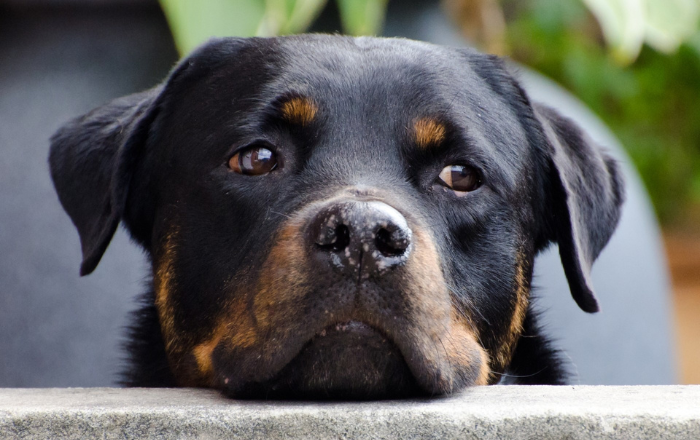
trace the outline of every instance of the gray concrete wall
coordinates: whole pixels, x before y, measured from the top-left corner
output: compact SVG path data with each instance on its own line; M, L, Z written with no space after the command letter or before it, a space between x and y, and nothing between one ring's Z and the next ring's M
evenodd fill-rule
M454 397L424 400L350 403L269 402L237 401L226 399L214 391L183 389L114 389L106 388L78 389L0 389L0 438L16 439L46 438L59 439L197 438L205 439L228 438L263 439L322 438L345 439L425 439L505 439L700 439L700 386L566 386L556 387L494 386L474 388Z

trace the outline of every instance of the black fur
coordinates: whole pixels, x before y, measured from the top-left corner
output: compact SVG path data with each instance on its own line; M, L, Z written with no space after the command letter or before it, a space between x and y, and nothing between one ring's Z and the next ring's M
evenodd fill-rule
M129 357L127 361L130 367L123 372L120 382L122 385L136 387L176 387L177 383L170 370L167 360L165 345L160 330L158 314L154 302L154 292L150 290L139 300L139 307L131 315L131 325L127 330L127 339L124 348Z
M617 225L624 186L617 165L573 123L551 109L532 103L501 59L476 52L401 40L311 35L283 38L213 40L182 61L163 84L151 90L114 101L66 125L53 136L49 161L58 196L79 231L83 252L82 275L92 273L121 221L152 259L154 283L135 314L127 348L132 363L123 381L130 386L203 386L220 388L233 397L381 398L450 393L476 383L491 383L564 384L566 375L560 359L537 325L535 312L526 305L535 254L557 242L572 296L585 312L598 311L589 269ZM264 176L239 175L228 163L233 156L262 148L270 150L279 166ZM470 166L482 185L457 194L437 178L449 165ZM324 246L323 222L333 222L333 234L350 233L342 247ZM307 103L306 114L291 120L282 107L295 98ZM416 135L421 117L439 125L423 146Z
M563 385L567 383L569 374L560 354L553 344L543 333L537 321L537 312L530 306L523 325L523 330L515 349L512 360L507 369L502 382L504 384L535 385Z

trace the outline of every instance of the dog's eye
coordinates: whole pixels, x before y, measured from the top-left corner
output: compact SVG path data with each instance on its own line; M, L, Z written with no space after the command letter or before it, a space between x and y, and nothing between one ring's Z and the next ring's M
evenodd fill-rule
M462 165L449 165L444 168L439 175L439 183L453 190L458 193L464 193L476 190L482 184L479 175L476 169L470 166Z
M239 152L229 159L228 165L230 169L240 174L249 175L263 175L268 173L275 169L278 163L276 154L272 151L266 148L257 146L249 148Z

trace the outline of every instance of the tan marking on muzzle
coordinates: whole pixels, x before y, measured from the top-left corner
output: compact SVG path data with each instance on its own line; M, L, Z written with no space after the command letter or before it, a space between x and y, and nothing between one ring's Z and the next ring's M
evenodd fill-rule
M306 97L293 97L281 104L281 112L284 119L293 124L297 124L303 126L310 124L316 116L318 109L314 101Z
M295 313L294 302L308 291L304 267L300 267L305 258L299 222L289 222L280 232L275 239L275 243L262 266L253 289L247 289L235 284L229 287L233 300L212 332L210 337L195 346L192 352L197 362L202 381L213 385L213 374L212 355L217 346L224 344L227 349L233 351L261 345L261 355L265 356L262 345L265 341L263 335L269 335L271 326L290 318L283 315Z
M479 373L472 383L466 385L486 385L490 374L488 353L478 342L478 334L468 310L457 310L452 300L452 294L447 287L440 265L440 258L430 235L417 226L414 230L415 243L414 252L406 270L409 307L413 314L414 322L420 330L412 336L427 346L423 353L429 363L437 367L447 361L452 374L442 376L440 388L449 393L455 389L456 370L467 370L477 364Z
M417 120L414 123L414 135L416 144L421 148L426 148L438 145L444 141L446 133L446 128L442 123L432 118L425 117Z
M231 312L227 314L221 319L212 332L210 337L196 345L192 351L196 361L200 376L199 380L209 386L214 386L214 372L212 355L217 346L224 343L230 349L242 349L251 347L260 342L260 337L251 317L248 313L245 306L241 306L239 301L239 307L232 307Z
M465 321L463 316L453 314L452 326L453 330L450 334L460 336L448 339L446 345L453 349L447 351L454 354L451 358L452 363L458 365L470 365L476 363L479 365L479 372L473 385L480 386L489 384L489 379L491 375L491 370L489 366L489 356L487 352L478 342L470 324Z

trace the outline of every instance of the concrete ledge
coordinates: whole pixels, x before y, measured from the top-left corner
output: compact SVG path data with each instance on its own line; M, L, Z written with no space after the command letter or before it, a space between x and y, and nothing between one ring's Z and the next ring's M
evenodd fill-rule
M185 389L0 389L0 438L124 439L129 438L243 438L248 439L339 438L382 439L386 438L485 439L521 438L552 439L600 439L629 438L700 439L700 386L647 386L625 387L581 386L546 387L496 386L474 388L454 397L425 400L347 403L277 402L254 402L229 400L212 391Z

